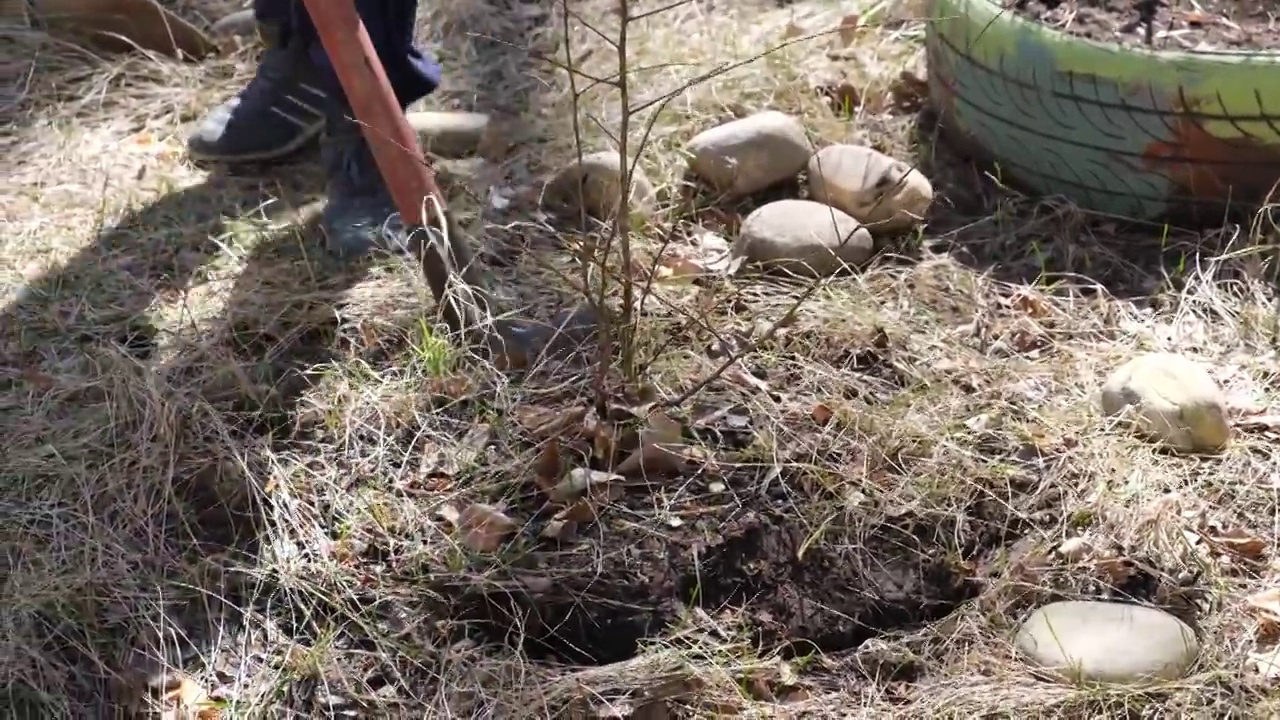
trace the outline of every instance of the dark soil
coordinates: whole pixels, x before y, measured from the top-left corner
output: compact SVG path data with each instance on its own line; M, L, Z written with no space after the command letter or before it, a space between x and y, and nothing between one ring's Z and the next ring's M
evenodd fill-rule
M532 567L482 591L467 587L452 603L455 614L463 605L468 627L482 639L517 646L534 658L579 664L606 664L631 658L646 640L656 640L696 606L767 651L778 650L784 657L854 649L874 636L940 619L981 590L972 568L1025 529L1010 517L1025 511L1026 498L1007 485L999 495L954 512L886 514L875 520L836 517L823 528L790 503L785 490L762 495L754 478L729 482L739 500L702 505L700 516L676 528L653 524L652 500L643 491L631 493L603 516L604 532L585 532L579 540L558 549L545 548L524 558ZM642 513L651 519L644 524L626 520Z
M1163 50L1216 51L1280 50L1280 5L1273 0L1198 0L1194 5L1188 0L1006 0L1006 6L1025 17L1070 34L1094 40L1147 45Z

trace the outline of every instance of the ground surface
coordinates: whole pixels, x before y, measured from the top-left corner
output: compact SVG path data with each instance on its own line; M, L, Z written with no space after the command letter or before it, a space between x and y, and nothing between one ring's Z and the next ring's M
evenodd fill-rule
M1006 4L1020 14L1067 33L1100 41L1135 43L1170 50L1218 51L1225 50L1244 51L1255 50L1272 51L1280 47L1275 30L1280 14L1273 3L1262 0L1174 0L1170 2L1135 2L1124 0L1015 0ZM1151 35L1146 34L1150 23Z
M179 669L242 717L602 716L1267 717L1279 711L1273 690L1245 661L1260 640L1243 598L1277 584L1278 430L1245 423L1229 453L1209 460L1172 457L1107 426L1093 400L1108 370L1140 350L1178 349L1211 364L1239 416L1280 414L1276 303L1274 230L1234 226L1199 234L1088 221L1072 209L1018 197L930 146L928 130L895 99L894 80L916 62L923 26L907 17L866 17L861 32L834 33L849 12L823 3L686 3L647 19L631 33L632 103L672 93L642 158L649 177L671 190L681 175L680 143L714 122L766 107L796 113L823 140L866 142L922 164L941 192L931 227L862 273L809 288L741 277L702 289L664 288L648 303L637 334L642 378L606 377L620 430L646 399L675 400L715 373L727 345L756 349L668 413L706 460L674 478L633 483L575 533L546 539L550 516L535 478L549 458L569 468L609 463L579 419L595 404L592 372L555 365L518 378L457 354L432 329L430 296L411 266L393 260L339 268L316 251L314 159L233 174L196 168L182 156L183 129L251 72L252 49L200 66L90 56L33 33L5 32L10 57L37 59L7 137L0 274L8 303L0 323L0 424L5 430L0 509L5 617L0 652L5 700L22 717L99 717L104 697L129 702L146 693L146 673ZM435 4L422 29L452 70L434 105L492 111L511 121L512 149L490 160L450 165L449 194L512 302L535 314L573 300L556 271L572 274L575 236L547 228L535 210L537 178L575 153L569 82L555 65L568 48L587 76L608 77L617 56L584 22L617 33L612 3L577 3L568 24L546 5L456 0ZM1024 613L1050 598L1125 597L1167 608L1197 627L1205 650L1191 678L1145 689L1079 688L1040 681L1010 651L1010 633ZM457 541L442 515L477 501L500 504L521 527L498 551L477 553ZM595 150L620 123L617 95L580 76L580 135ZM1105 562L1071 562L1053 550L1083 532L1105 551ZM863 103L838 114L818 91L836 76L857 89ZM742 209L669 213L667 227L733 222ZM753 62L677 92L705 72L754 57ZM793 318L761 338L806 293Z

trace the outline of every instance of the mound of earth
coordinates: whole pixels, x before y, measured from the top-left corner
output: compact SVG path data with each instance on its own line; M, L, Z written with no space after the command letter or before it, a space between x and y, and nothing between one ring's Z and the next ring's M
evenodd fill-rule
M652 498L625 498L602 533L586 533L576 545L530 553L509 581L478 591L470 584L453 602L482 637L518 646L534 657L575 663L604 664L632 658L646 639L656 639L696 606L715 616L726 613L747 626L764 650L777 649L785 656L853 649L881 633L925 623L945 615L980 591L973 572L991 550L1006 544L1019 528L1009 515L1017 500L1011 497L977 503L947 516L903 512L878 517L836 517L817 527L785 498L785 491L763 495L744 484L733 499L716 506L675 510L672 517L697 517L673 527L649 527L623 519L630 503L636 513L652 513Z

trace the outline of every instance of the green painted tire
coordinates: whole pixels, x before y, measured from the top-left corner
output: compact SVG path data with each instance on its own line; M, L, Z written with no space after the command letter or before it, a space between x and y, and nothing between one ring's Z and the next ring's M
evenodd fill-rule
M1221 214L1225 206L1252 210L1266 200L1280 177L1280 52L1194 53L1159 51L1074 37L1022 18L991 0L931 0L926 40L932 103L940 114L944 135L998 168L1003 178L1038 195L1060 195L1088 210L1142 220Z

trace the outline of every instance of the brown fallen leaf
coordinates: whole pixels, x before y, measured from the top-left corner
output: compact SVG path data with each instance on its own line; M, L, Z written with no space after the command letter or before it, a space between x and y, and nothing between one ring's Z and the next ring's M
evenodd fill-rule
M853 44L861 27L861 17L856 12L843 17L837 29L840 42L844 47L848 47Z
M827 425L834 419L834 413L830 407L823 403L819 402L812 409L810 414L813 421L820 425Z
M809 33L804 28L792 21L787 24L784 28L782 36L784 40L788 40L804 36Z
M625 459L615 468L615 472L624 476L636 474L664 476L678 474L687 467L691 460L690 453L694 448L678 443L645 443Z
M163 714L178 718L200 720L218 720L222 714L217 702L212 700L208 692L191 677L180 673L167 673L161 681L162 687L160 699L168 708Z
M24 368L21 372L22 379L41 391L47 391L56 387L57 382L53 377L34 368Z
M1114 586L1126 582L1137 573L1136 563L1130 558L1113 554L1108 554L1097 561L1095 567L1105 575Z
M823 74L820 78L814 80L814 89L817 94L827 100L828 107L839 116L849 116L856 112L863 104L863 98L860 89L842 73Z
M534 472L535 482L542 491L554 500L554 494L564 471L564 465L560 451L560 442L553 438L545 442L534 464Z
M1029 289L1024 288L1018 291L1008 302L1010 307L1034 318L1042 318L1050 314L1050 309L1047 302L1043 296Z
M499 548L507 537L517 529L516 522L493 506L481 503L474 503L462 511L458 524L462 543L469 548L478 552L491 552Z
M593 522L598 518L599 508L588 498L582 498L556 515L556 519L568 520L576 523L583 524Z
M618 440L616 424L605 422L596 422L591 429L591 435L594 458L603 462L610 462L618 450Z
M926 78L910 70L903 70L891 84L889 90L890 101L893 109L900 113L910 113L917 112L927 105L930 94L928 82Z
M1252 560L1258 560L1265 555L1269 547L1269 543L1263 539L1252 535L1240 529L1233 529L1211 536L1209 540L1238 556Z
M645 429L641 433L641 442L666 443L678 443L683 436L684 429L682 424L672 419L665 413L659 410L651 410L647 416Z

